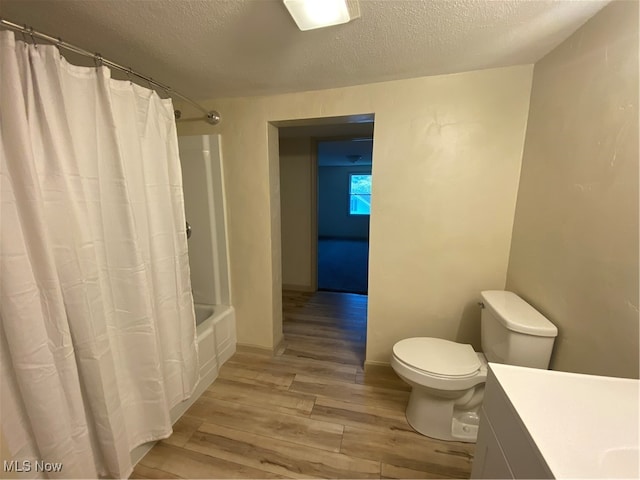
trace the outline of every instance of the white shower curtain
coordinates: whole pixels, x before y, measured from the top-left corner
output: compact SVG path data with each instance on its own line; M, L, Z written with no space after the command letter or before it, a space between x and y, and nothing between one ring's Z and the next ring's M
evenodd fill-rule
M166 437L171 433L170 408L190 396L198 380L195 324L189 276L181 175L172 104L147 88L111 79L107 67L91 68L70 65L53 46L35 46L16 41L12 32L0 32L0 232L0 331L2 448L20 462L29 460L35 476L35 461L62 462L62 471L48 475L62 477L129 476L132 468L129 453L138 444Z

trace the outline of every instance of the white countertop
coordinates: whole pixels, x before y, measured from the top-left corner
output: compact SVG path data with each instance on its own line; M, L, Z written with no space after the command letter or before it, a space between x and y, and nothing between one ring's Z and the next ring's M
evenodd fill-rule
M491 368L546 462L555 478L639 478L639 459L638 452L640 423L639 412L640 384L639 380L586 375L490 363Z

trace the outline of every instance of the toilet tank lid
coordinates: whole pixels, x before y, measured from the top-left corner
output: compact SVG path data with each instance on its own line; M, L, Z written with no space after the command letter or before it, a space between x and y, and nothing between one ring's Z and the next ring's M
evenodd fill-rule
M556 337L558 332L557 327L539 312L525 301L513 292L494 290L481 292L485 307L490 309L501 323L509 330L530 335L548 337Z

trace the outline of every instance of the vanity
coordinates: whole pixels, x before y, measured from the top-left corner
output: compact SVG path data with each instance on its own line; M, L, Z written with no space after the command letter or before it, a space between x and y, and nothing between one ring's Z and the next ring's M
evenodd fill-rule
M639 394L640 384L639 380L586 375L490 363L471 478L639 478Z

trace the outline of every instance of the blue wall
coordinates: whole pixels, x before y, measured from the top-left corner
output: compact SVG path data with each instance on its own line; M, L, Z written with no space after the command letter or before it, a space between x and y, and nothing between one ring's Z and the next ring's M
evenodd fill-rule
M318 168L318 237L324 237L358 239L368 239L369 233L369 215L349 215L349 175L353 173L364 174L371 174L371 165L365 166L335 166Z

